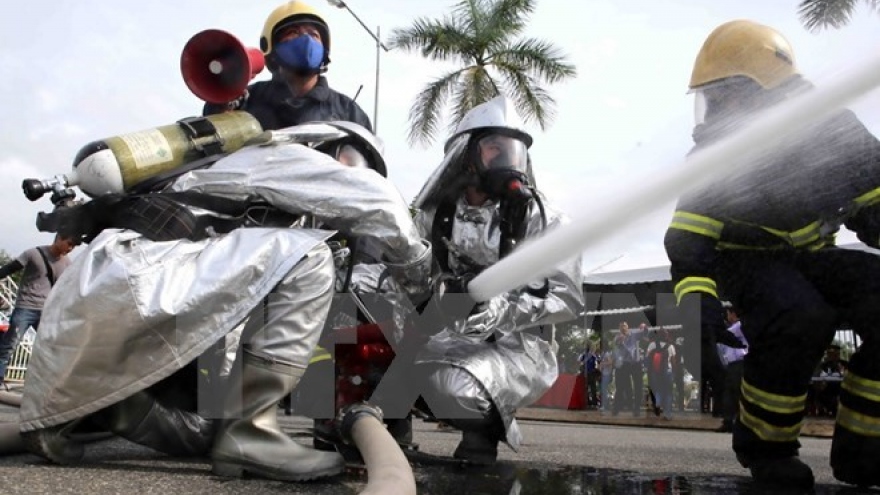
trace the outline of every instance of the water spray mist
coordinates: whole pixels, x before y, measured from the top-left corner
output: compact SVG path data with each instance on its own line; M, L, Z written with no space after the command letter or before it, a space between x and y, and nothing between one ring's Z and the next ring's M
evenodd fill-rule
M665 168L664 173L634 178L620 184L620 191L608 205L606 215L587 215L591 208L588 204L576 211L581 212L571 223L559 226L540 237L526 242L515 251L484 271L469 284L469 293L480 302L550 274L559 262L578 256L588 246L616 235L629 223L688 192L700 187L723 173L731 160L741 160L743 156L766 152L787 137L832 114L880 84L880 56L876 56L824 84L780 104L765 112L749 124L716 143L690 155L676 166ZM632 197L639 197L640 201L632 201Z

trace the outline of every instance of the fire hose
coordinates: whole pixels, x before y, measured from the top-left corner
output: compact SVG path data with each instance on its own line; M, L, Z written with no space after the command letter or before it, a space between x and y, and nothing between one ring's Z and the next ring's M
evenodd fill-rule
M382 411L377 407L364 402L350 405L341 411L338 419L342 437L346 442L354 444L360 452L365 464L368 475L368 483L359 495L416 495L415 479L410 465L398 444L387 430L382 421Z

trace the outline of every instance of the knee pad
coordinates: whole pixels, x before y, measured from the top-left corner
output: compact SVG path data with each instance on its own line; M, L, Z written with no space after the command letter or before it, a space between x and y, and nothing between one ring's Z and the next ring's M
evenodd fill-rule
M432 368L427 374L423 393L424 397L434 416L462 429L472 429L491 424L497 413L489 393L476 377L461 367L449 365L439 365Z

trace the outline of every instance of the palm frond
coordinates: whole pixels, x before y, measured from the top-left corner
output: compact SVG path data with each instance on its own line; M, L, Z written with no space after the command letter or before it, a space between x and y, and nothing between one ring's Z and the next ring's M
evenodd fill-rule
M494 53L491 60L496 64L503 64L509 67L517 66L541 80L551 83L559 82L577 76L576 66L565 61L566 58L552 43L542 40L531 38L521 40L512 45Z
M798 13L803 24L809 31L816 32L824 28L839 28L848 23L855 8L857 0L803 0L799 6ZM877 0L868 0L875 9L878 3Z
M466 114L473 108L497 96L501 92L498 84L484 66L474 66L469 68L463 73L455 92L452 97L453 101L450 117L449 129L450 134Z
M465 69L460 69L449 73L433 81L419 93L410 111L409 116L410 129L408 135L408 141L411 146L417 144L427 146L431 144L437 131L437 124L440 119L443 107L448 97L462 73Z
M529 15L533 13L535 9L535 0L496 0L490 5L488 10L489 22L486 26L487 31L500 36L495 36L503 39L511 39L521 34L525 29Z
M409 28L397 28L392 31L387 44L393 49L398 49L409 52L418 50L422 56L431 60L444 61L467 61L472 58L470 54L473 43L472 39L463 29L461 23L451 18L446 18L440 21L429 20L419 18Z
M452 104L450 115L452 128L474 107L501 93L510 97L525 120L536 122L544 129L549 125L555 113L555 103L540 83L555 83L576 76L576 69L556 47L547 41L535 39L518 39L526 27L529 15L534 12L537 0L458 0L449 15L440 20L417 19L409 28L393 30L389 42L390 46L407 51L418 51L429 60L453 61L463 68L435 80L419 93L410 111L410 126L408 139L410 143L430 144L436 134L442 111L447 102Z
M518 112L525 122L537 122L542 130L546 130L555 116L555 102L543 88L519 66L501 63L493 65L501 75L509 89L507 93L513 100Z
M484 0L460 0L452 9L452 16L457 19L461 24L462 29L472 37L475 37L481 30L485 22L486 15L485 11Z

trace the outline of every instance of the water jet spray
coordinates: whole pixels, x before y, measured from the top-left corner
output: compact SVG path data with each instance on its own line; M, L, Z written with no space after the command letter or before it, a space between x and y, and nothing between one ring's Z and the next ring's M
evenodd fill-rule
M768 151L785 138L805 129L814 122L824 119L880 84L880 55L838 74L836 78L777 105L727 137L690 155L677 165L668 168L664 174L632 178L607 205L608 215L588 215L592 208L587 205L577 209L579 213L570 223L561 225L539 237L525 242L515 251L474 278L468 286L469 293L478 301L484 301L550 274L559 263L579 255L587 246L607 239L621 232L625 226L661 206L715 179L725 171L725 165L734 160ZM632 197L639 197L640 201L632 201Z

